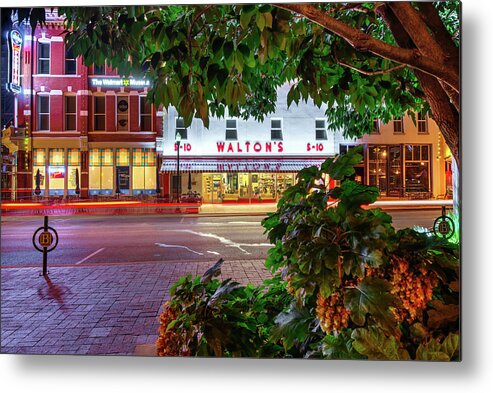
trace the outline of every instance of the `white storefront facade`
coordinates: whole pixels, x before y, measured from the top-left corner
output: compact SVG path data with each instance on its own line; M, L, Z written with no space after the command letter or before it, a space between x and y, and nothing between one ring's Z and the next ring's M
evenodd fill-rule
M320 108L309 103L298 106L294 105L287 109L286 97L289 87L285 87L278 90L278 103L276 112L266 117L263 122L226 117L221 119L211 118L209 128L205 128L201 120L194 119L190 127L185 129L175 109L171 108L165 116L165 128L162 141L157 141L158 151L163 157L161 169L165 194L176 195L178 187L177 176L177 162L180 161L181 193L193 192L200 193L205 203L251 203L276 201L286 188L294 184L296 173L303 168L315 165L319 166L327 157L335 155L338 151L333 133L327 131L324 105ZM177 131L181 136L179 151L179 158L175 138Z
M303 168L315 165L319 166L327 157L332 157L355 145L363 145L363 162L356 166L356 180L366 184L378 186L381 198L426 199L440 197L451 198L451 155L435 122L426 115L418 115L415 124L408 115L393 120L386 125L376 120L374 132L359 139L348 140L339 132L328 131L324 104L319 108L310 101L286 108L288 85L278 89L278 100L275 113L269 114L261 123L253 119L245 120L238 118L211 118L209 129L205 128L201 120L195 119L186 130L174 107L163 115L163 138L157 138L156 145L161 164L161 187L164 195L176 198L179 188L184 195L190 191L202 195L204 203L246 203L273 202L279 199L285 189L295 183L296 173ZM181 188L178 184L177 167L178 158L180 163ZM175 137L179 132L181 139L178 152Z

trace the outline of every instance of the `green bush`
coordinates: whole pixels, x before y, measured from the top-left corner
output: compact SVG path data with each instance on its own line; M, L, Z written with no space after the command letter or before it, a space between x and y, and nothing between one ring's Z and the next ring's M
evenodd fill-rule
M328 358L332 359L459 360L459 268L457 244L409 229L396 231L392 225L392 218L382 210L366 208L378 198L378 189L352 181L353 166L362 160L358 149L353 149L345 155L327 159L320 168L310 167L299 172L296 184L284 192L276 212L270 214L262 222L273 248L269 250L266 266L277 276L260 287L242 286L229 280L222 281L212 278L220 273L221 260L201 278L182 277L171 289L171 300L164 311L157 353L166 355L276 357ZM328 190L324 182L329 178L340 181L340 186ZM179 348L168 352L165 348Z

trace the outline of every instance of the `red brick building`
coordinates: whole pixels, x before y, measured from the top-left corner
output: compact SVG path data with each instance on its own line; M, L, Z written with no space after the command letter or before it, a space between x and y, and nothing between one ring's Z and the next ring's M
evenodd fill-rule
M64 42L63 19L56 12L48 13L46 26L38 26L31 38L29 25L14 25L13 30L19 31L23 38L21 53L21 89L10 93L15 95L15 112L12 128L23 136L18 142L15 199L30 198L38 186L38 194L46 196L65 196L76 195L76 190L84 198L94 195L112 195L116 193L132 195L157 193L158 183L158 169L160 165L156 156L156 137L162 128L162 112L157 112L147 99L148 82L142 79L121 77L110 67L84 66L81 57L75 58Z

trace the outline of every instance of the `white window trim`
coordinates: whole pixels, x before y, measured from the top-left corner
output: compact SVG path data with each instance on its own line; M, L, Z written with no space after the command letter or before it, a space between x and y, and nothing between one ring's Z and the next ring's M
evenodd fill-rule
M51 40L47 39L40 39L38 40L37 49L37 54L36 75L51 75L51 63L52 65L51 59L52 51L51 44ZM40 73L39 66L40 60L42 59L46 60L46 58L40 58L40 52L39 48L40 44L48 44L49 46L49 57L48 59L49 67L48 73Z
M396 134L400 135L405 133L404 122L404 116L401 116L400 119L397 120L393 118L392 121L393 133ZM401 131L395 131L395 124L396 122L400 122L401 124Z
M225 118L225 140L238 140L238 119L233 117L229 117ZM230 130L235 130L236 132L236 137L235 139L227 138L227 131ZM236 121L235 122L235 127L233 128L229 127L228 129L227 125L227 121L230 120Z
M150 105L150 114L145 116L149 116L151 121L150 123L151 125L151 129L149 130L142 130L141 123L141 118L142 114L141 113L141 99L147 99L147 96L145 95L139 95L138 107L139 131L142 132L153 132L153 128L152 113L153 106L151 102Z
M420 120L419 118L419 114L418 112L417 125L417 133L420 135L424 135L429 134L429 118L428 113L425 114L425 118ZM424 123L425 127L425 131L424 132L420 132L419 129L419 125L420 123Z
M106 95L104 94L93 94L93 100L92 105L93 103L92 124L92 130L95 131L105 132L106 130ZM95 102L97 97L98 98L103 96L104 100L104 119L105 117L104 126L104 130L95 130L96 116L96 107ZM102 114L98 114L99 117Z
M50 127L51 117L50 113L51 103L50 96L49 92L43 92L37 94L38 97L37 102L37 106L36 110L37 114L37 131L45 132L50 131ZM40 117L41 113L40 110L39 97L47 97L48 99L48 114L47 112L48 118L48 129L44 130L40 130Z
M176 134L178 131L178 127L177 123L179 119L184 120L184 119L180 117L176 117L175 120L175 132L173 136L172 137L174 142ZM188 134L189 132L188 127L183 127L186 131L186 138L183 138L183 136L182 136L182 140L188 140Z
M328 140L327 127L327 119L325 118L315 118L315 139L318 140ZM317 138L317 130L321 130L323 128L317 128L316 123L318 121L322 121L324 122L324 126L323 130L324 132L325 138Z
M270 118L270 128L271 140L283 140L283 118ZM278 130L278 128L273 128L272 125L272 121L277 121L275 120L279 120L281 123L280 129L281 133L281 138L272 139L272 131L274 130Z
M67 74L66 71L66 66L67 56L66 58L67 52L67 48L65 45L64 60L64 75L69 76L73 76L78 75L78 68L77 61L77 57L73 58L73 60L75 63L75 74ZM50 53L51 55L51 52Z
M63 95L64 99L63 105L64 123L64 131L77 132L78 129L77 124L78 102L77 104L77 96L74 92L74 94L65 94ZM75 117L75 130L68 130L67 127L67 114L66 97L74 97L75 99L75 112L69 114L73 114Z

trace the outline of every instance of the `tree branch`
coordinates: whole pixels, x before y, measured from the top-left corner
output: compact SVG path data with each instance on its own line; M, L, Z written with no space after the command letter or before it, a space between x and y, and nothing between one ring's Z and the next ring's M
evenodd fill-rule
M416 46L421 52L427 56L435 59L440 62L443 62L446 56L441 47L432 37L423 19L416 9L409 2L389 2L388 6L400 22L402 26Z
M346 40L351 45L356 49L360 51L368 51L376 55L393 61L399 63L404 64L429 74L445 82L458 92L460 85L458 73L432 58L425 56L417 49L411 49L394 46L372 37L353 27L330 16L322 10L310 4L305 3L301 4L285 3L286 4L274 4L275 7L282 8L300 14Z
M386 70L375 71L371 72L372 71L366 71L341 61L336 57L336 61L341 65L347 67L367 76L373 76L380 75L393 72L394 71L407 67L407 65L405 64L401 64L397 66L390 68Z
M433 3L427 2L418 2L417 5L421 11L420 15L433 34L436 40L445 52L446 56L450 57L456 61L458 68L459 54L459 50L453 41L453 36L450 35L439 16L438 11L434 6Z
M423 90L426 99L430 105L432 116L438 125L458 165L460 161L459 148L459 144L460 140L459 135L459 111L451 102L450 94L444 88L437 79L430 75L418 70L414 70L416 76ZM412 48L414 44L389 6L382 6L378 11L391 31L398 45Z

